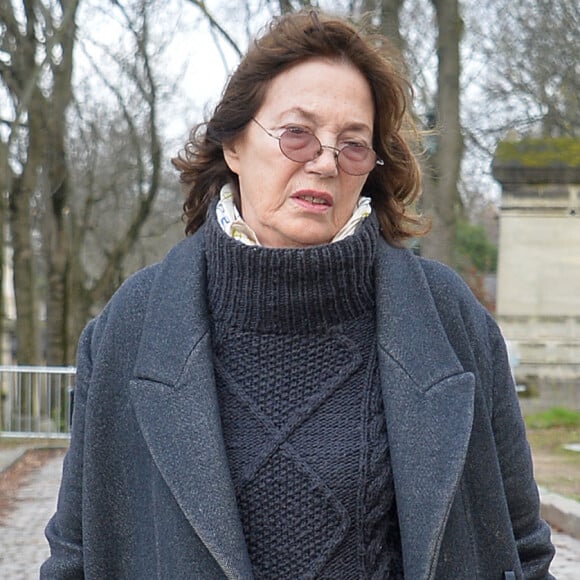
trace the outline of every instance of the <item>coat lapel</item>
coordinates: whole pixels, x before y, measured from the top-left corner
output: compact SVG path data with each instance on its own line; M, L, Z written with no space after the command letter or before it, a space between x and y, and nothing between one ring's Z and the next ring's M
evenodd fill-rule
M252 574L223 441L220 416L214 381L208 316L205 293L205 262L202 243L203 236L199 234L185 240L172 251L161 265L152 289L131 388L131 395L137 418L153 459L188 520L228 578L251 578Z
M377 334L380 369L402 541L405 577L416 579L433 578L444 529L464 465L472 426L475 378L472 373L465 373L445 334L423 271L417 259L407 251L380 244L377 265Z

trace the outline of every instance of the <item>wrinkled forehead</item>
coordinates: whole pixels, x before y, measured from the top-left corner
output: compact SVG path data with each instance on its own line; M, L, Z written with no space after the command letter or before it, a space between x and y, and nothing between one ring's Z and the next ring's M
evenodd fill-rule
M347 118L351 124L372 129L375 112L375 105L371 85L361 71L351 63L343 59L333 59L316 57L302 61L281 71L267 84L259 110L279 116L297 117L314 122L318 122L329 115Z

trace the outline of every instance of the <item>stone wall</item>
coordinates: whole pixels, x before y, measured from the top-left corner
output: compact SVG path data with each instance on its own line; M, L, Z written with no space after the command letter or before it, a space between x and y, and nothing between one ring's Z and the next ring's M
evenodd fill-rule
M494 160L494 175L502 185L502 197L500 220L497 301L496 317L514 354L516 382L527 385L527 394L533 398L523 404L529 406L534 403L559 404L580 409L580 167L568 166L528 167L517 159Z

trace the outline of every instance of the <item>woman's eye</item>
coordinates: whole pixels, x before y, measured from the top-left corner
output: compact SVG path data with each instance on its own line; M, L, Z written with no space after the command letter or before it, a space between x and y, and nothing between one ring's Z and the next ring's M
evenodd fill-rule
M303 127L291 126L285 128L286 131L293 134L297 135L310 134L310 131L309 131Z
M358 148L362 148L366 149L367 147L368 146L364 143L359 141L346 141L341 145L344 147Z

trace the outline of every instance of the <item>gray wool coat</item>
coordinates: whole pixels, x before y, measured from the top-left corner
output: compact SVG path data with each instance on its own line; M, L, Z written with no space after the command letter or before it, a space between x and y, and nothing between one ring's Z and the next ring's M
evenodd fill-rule
M42 579L252 579L252 573L227 461L214 382L209 321L205 293L204 229L177 245L160 264L144 269L125 282L101 314L87 326L80 341L72 439L65 463L57 510L46 530L52 553L41 569ZM548 571L553 552L548 525L539 518L539 502L522 421L503 342L496 325L456 275L442 265L422 259L379 241L376 269L377 313L377 344L401 534L405 576L409 580L498 580L506 578L551 578Z

